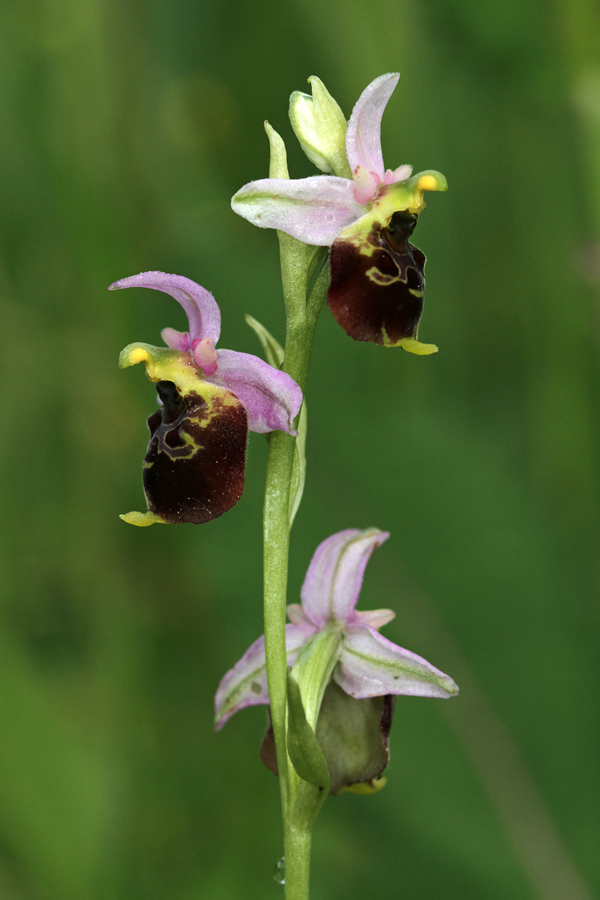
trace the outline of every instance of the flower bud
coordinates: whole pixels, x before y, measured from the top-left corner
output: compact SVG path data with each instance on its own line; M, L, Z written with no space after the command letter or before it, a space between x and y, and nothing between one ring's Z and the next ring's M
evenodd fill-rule
M305 153L314 165L324 173L337 175L343 177L352 177L346 155L345 139L347 124L341 108L329 93L320 79L314 75L308 79L312 89L312 96L296 91L290 97L289 115L292 127Z

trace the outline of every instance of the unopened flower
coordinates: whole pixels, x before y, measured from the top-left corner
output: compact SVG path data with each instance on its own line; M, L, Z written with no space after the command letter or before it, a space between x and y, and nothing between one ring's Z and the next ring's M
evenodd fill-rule
M365 568L373 550L389 537L387 533L374 529L363 531L349 529L333 535L318 546L310 564L301 592L301 605L288 605L290 624L286 626L287 658L302 690L307 688L301 679L311 655L319 652L324 670L332 672L325 691L316 702L318 708L306 709L307 719L316 721L316 734L326 758L331 778L331 790L335 793L348 785L373 782L388 764L388 735L392 720L394 695L402 695L447 698L459 692L453 680L421 657L396 645L381 635L378 630L396 614L388 608L367 612L356 611ZM237 664L222 679L215 698L216 728L220 729L233 714L247 706L269 703L264 641L263 637L255 641ZM273 754L263 747L263 759L272 764Z
M290 97L289 115L293 130L307 156L314 165L323 172L347 177L350 172L345 150L345 140L347 125L343 112L335 100L329 93L321 80L315 76L311 76L308 80L311 85L312 96L296 91Z
M408 241L424 206L424 191L443 191L448 188L444 176L432 169L413 176L411 166L403 165L393 171L384 167L380 133L383 112L400 76L395 72L378 77L365 89L355 106L348 124L345 141L347 159L353 178L323 175L294 180L264 179L247 184L233 197L232 206L235 212L261 227L281 230L308 244L331 246L331 283L328 295L328 305L337 320L352 338L388 346L400 346L419 355L437 351L436 345L419 343L417 336L423 305L425 255Z
M109 289L144 287L162 291L170 295L182 305L188 317L189 331L183 333L167 327L161 333L168 347L156 347L143 343L130 344L121 353L119 364L121 369L144 361L148 377L156 384L161 406L148 420L151 437L144 463L143 480L148 513L133 512L121 517L133 525L149 525L155 523L202 523L221 515L236 503L243 491L247 430L263 433L278 429L296 435L293 423L302 403L302 391L289 375L272 367L256 356L230 350L215 350L221 327L220 309L211 293L188 278L157 272L147 272L115 282Z

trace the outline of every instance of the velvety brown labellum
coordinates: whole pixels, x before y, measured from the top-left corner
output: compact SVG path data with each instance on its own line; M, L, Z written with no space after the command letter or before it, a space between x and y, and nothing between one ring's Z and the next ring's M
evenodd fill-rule
M247 415L244 407L236 397L224 389L211 390L206 399L194 392L182 398L173 382L163 381L156 385L163 406L147 420L151 436L144 464L143 483L149 510L169 524L186 523L201 524L219 516L231 508L239 499L243 491L247 428Z
M393 214L386 227L376 221L364 239L354 238L347 240L342 237L335 240L331 249L331 282L328 294L328 305L336 319L348 334L356 340L373 342L392 347L404 338L416 338L423 307L425 255L407 240L416 226L417 215L406 212L398 212Z
M345 788L358 784L372 784L383 772L389 763L389 734L392 722L396 697L392 695L357 700L346 693L332 680L325 691L317 725L316 735L326 760L330 776L330 794L337 794ZM272 726L269 713L269 725L262 744L260 754L262 762L274 773L278 775L275 747Z

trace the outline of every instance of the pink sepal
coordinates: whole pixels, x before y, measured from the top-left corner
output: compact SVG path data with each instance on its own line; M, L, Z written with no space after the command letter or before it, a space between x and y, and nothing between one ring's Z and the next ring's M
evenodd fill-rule
M232 207L235 212L256 226L281 230L307 244L329 246L338 234L364 214L364 210L353 197L354 183L347 179L334 176L319 175L297 180L264 179L247 184L232 198Z
M394 644L369 625L353 624L344 629L344 642L340 660L334 672L334 679L345 692L358 699L393 694L445 698L458 693L458 688L452 679L423 658Z
M318 627L324 626L326 622L333 620L348 622L353 620L355 608L362 584L365 568L374 549L388 539L389 533L374 529L363 531L356 529L348 529L333 535L320 544L312 559L301 590L302 608L309 620Z
M363 166L367 171L377 173L379 183L384 181L384 166L381 145L381 122L383 113L400 77L398 73L390 73L378 77L363 91L354 108L348 124L346 136L346 146L347 156L351 171L354 172L357 166Z
M245 707L269 703L269 698L266 669L264 636L260 636L250 647L233 668L226 673L219 685L215 698L215 728L219 731L232 715ZM288 665L294 665L298 651L314 632L314 628L301 625L286 625L286 648Z

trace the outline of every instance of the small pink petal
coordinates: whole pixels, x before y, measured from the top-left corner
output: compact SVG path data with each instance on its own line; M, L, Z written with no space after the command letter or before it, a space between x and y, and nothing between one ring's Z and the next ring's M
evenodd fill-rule
M202 369L205 376L213 376L217 370L217 354L209 338L201 340L197 339L192 342L193 356L196 366Z
M346 139L347 158L352 172L358 165L377 173L379 183L384 179L384 166L381 145L381 122L383 113L400 77L398 73L388 73L374 80L362 93L354 108L348 124Z
M291 604L287 606L287 613L288 617L293 624L305 624L309 625L311 624L302 607L300 604Z
M375 629L379 629L394 619L396 614L393 610L384 609L369 611L355 611L352 619L352 623L368 625Z
M386 172L384 182L387 185L403 181L409 178L412 173L412 166L408 165L403 165L392 171L389 168Z
M376 173L367 171L364 167L359 165L354 171L353 176L354 187L353 191L353 195L356 202L362 205L366 205L376 194L380 183L380 179Z
M166 344L172 349L184 352L190 351L190 340L188 332L181 332L169 327L167 327L161 330L161 335Z

